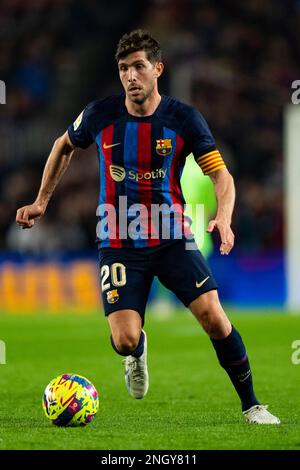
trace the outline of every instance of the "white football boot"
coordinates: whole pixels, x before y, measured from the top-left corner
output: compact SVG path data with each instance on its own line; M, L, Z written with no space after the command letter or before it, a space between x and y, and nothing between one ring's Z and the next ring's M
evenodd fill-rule
M144 335L144 351L142 355L138 358L131 356L127 356L123 362L125 365L125 380L126 386L128 390L132 397L139 399L143 398L146 394L148 390L149 384L149 378L147 366L147 337L145 331L143 331Z
M280 422L279 418L273 415L267 410L268 406L269 405L255 405L250 408L250 409L243 412L243 414L245 418L248 423L259 424L280 424Z

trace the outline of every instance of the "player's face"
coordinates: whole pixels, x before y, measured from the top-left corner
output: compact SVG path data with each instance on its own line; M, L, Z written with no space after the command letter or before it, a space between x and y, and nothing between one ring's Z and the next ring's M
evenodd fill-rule
M150 96L157 85L157 78L161 75L163 68L163 64L161 63L152 64L148 59L145 51L138 51L128 55L126 58L120 60L118 64L120 79L125 90L127 98L137 104L143 104L148 97Z

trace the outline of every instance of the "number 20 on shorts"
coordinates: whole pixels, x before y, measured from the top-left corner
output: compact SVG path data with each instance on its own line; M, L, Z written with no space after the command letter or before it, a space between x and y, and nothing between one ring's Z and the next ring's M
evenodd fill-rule
M121 263L114 263L110 266L104 264L101 268L101 284L102 292L106 291L106 290L111 288L111 283L115 287L121 287L126 285L126 270L125 266ZM112 283L108 282L110 277L111 282Z

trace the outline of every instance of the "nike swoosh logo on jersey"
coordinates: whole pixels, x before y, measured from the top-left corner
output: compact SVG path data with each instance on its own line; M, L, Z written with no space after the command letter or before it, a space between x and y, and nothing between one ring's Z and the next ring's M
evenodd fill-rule
M107 145L104 141L103 147L104 149L108 149L116 146L122 144L120 143L111 144Z
M207 277L203 280L201 282L197 282L196 280L196 287L199 288L208 280L210 276Z

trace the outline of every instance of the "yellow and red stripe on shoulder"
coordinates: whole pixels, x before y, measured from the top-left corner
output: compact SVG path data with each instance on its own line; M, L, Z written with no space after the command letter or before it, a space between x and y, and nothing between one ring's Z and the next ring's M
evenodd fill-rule
M226 168L226 165L219 151L217 149L215 150L209 151L209 152L203 155L202 155L196 159L197 162L204 174L204 175L208 175L213 172L222 168Z

